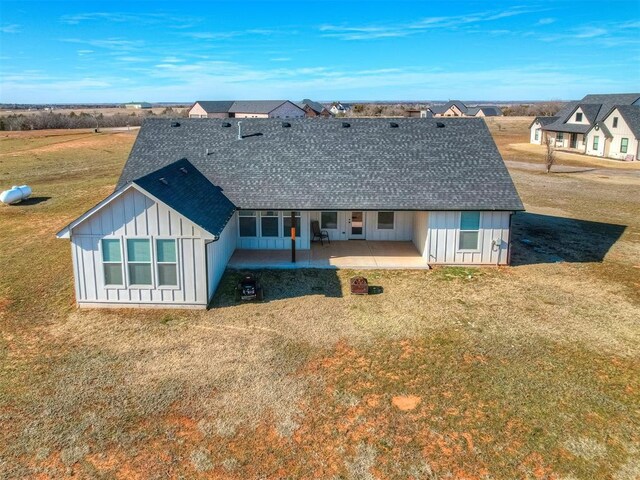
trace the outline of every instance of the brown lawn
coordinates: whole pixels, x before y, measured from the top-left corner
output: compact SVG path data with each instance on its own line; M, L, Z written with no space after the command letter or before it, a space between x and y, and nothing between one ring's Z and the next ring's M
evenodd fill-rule
M134 133L98 133L68 131L0 136L0 184L29 183L35 197L24 205L0 208L0 478L222 478L485 479L637 479L640 473L640 186L637 178L577 173L542 173L521 167L511 171L528 211L515 217L514 267L495 269L442 268L431 271L365 271L370 283L383 287L383 294L357 298L348 294L349 271L261 271L266 297L265 303L236 305L231 291L238 274L228 271L209 312L147 310L77 311L74 305L69 244L53 237L57 229L110 193L134 140ZM529 119L491 119L490 126L505 158L526 163L541 162L540 154L510 146L527 142ZM572 160L559 159L560 165L578 165Z

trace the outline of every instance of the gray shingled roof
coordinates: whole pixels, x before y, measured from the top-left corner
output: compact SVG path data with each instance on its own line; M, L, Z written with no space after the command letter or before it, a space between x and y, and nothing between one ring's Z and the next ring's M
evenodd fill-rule
M132 181L182 215L211 234L219 236L235 210L234 206L222 192L219 187L215 186L186 159L180 159Z
M229 110L230 113L241 113L264 114L268 114L289 100L256 100L254 101L235 101Z
M298 106L302 105L302 107L307 106L308 106L313 110L318 113L321 113L325 108L324 106L317 102L313 101L309 99L303 99Z
M612 138L612 134L611 133L604 123L605 122L599 121L598 121L586 132L588 132L594 129L595 128L599 130L608 138Z
M207 113L228 113L232 105L233 105L234 101L198 101L194 103L198 103Z
M640 139L640 105L620 105L616 107L633 133L636 139Z
M412 119L348 119L349 128L344 128L342 120L291 119L284 122L273 119L246 119L242 121L243 140L237 140L237 121L233 119L181 119L179 127L172 127L171 119L145 119L117 187L182 158L187 158L214 184L220 186L225 196L239 209L314 210L318 209L411 210L522 210L523 206L491 135L482 119Z
M552 123L556 121L559 118L556 116L536 116L529 126L529 128L537 121L539 122L542 127L543 127Z
M557 114L558 120L544 127L544 130L551 131L557 131L575 133L584 133L590 129L595 123L601 120L617 105L630 105L634 103L640 102L640 93L632 93L630 94L596 94L586 95L580 102L570 102ZM577 107L582 107L586 117L590 124L583 128L579 126L566 124L567 121L571 119Z

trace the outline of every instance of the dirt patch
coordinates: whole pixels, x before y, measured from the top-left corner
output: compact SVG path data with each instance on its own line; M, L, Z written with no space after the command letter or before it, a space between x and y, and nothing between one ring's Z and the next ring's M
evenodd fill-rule
M421 403L421 398L413 395L407 396L394 396L392 399L392 404L397 408L402 411L408 411L413 410Z

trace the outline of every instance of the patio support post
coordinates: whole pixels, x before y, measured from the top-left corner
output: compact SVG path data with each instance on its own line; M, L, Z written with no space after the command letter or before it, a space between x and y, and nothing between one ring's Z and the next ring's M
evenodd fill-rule
M291 210L291 253L292 263L296 263L296 247L295 243L296 237L295 213L296 212L292 211Z

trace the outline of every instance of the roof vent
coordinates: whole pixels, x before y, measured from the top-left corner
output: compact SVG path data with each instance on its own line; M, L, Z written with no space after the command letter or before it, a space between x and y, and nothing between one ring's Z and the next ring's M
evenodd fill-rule
M342 128L350 128L350 123L346 122L342 122Z
M444 128L445 126L445 124L441 122L436 122L436 128Z
M398 128L399 126L399 124L395 122L390 122L390 128Z
M179 168L180 172L181 172L186 175L188 172L186 168L185 167L181 167Z
M168 184L167 180L163 177L162 177L160 178L159 179L159 180L162 184L167 185L168 185Z
M180 125L180 123L178 122L171 122L171 127L176 128L174 127L179 127Z
M224 122L220 125L224 128L228 128L231 127L231 123L227 122Z
M292 125L288 122L283 122L282 125L283 128L290 128L291 126Z

